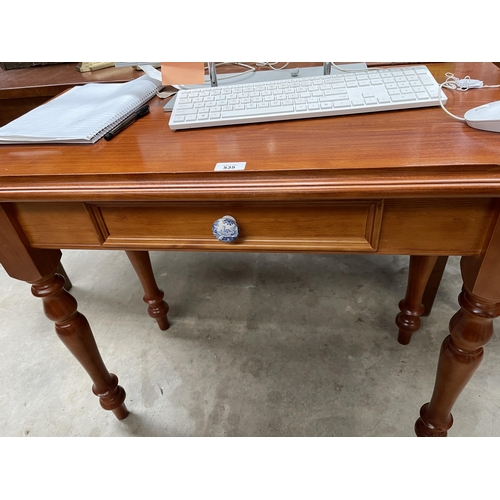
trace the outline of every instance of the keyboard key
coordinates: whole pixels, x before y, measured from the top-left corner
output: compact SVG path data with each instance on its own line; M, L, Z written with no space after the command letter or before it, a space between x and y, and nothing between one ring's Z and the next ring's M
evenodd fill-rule
M334 94L336 95L331 95L320 97L319 100L321 102L331 102L337 100L343 100L348 99L348 95L346 94Z
M335 101L333 104L335 108L344 108L351 107L351 104L349 100L343 100L339 101Z
M183 115L194 114L195 112L196 111L192 108L187 108L189 109L183 109L177 110L176 115ZM427 94L426 95L427 97Z
M391 96L391 100L394 102L400 102L411 101L415 100L415 96L413 95L403 94L399 94L401 95L397 95Z
M389 96L382 96L378 97L378 103L381 104L387 104L391 102L391 100Z
M420 78L421 83L425 86L428 86L435 85L435 81L434 80L431 76L427 75L421 75Z
M261 108L253 110L249 110L247 109L243 111L228 111L222 113L222 118L233 118L241 116L256 116L268 114L274 114L278 112L276 109L267 107L268 108ZM279 113L289 113L294 112L294 106L285 106L280 109Z

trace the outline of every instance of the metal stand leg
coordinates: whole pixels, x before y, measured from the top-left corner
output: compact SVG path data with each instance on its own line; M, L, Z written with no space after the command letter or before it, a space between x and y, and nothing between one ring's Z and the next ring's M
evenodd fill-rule
M218 85L217 80L216 67L215 63L211 62L207 62L208 67L208 71L210 79L211 87L217 87Z

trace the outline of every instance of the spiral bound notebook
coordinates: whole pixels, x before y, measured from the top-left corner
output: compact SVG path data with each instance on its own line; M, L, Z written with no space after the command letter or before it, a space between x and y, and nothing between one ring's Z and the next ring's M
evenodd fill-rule
M0 144L57 143L94 143L102 137L115 126L152 98L161 86L161 82L146 75L125 83L91 83L71 89L63 94L40 106L0 128Z

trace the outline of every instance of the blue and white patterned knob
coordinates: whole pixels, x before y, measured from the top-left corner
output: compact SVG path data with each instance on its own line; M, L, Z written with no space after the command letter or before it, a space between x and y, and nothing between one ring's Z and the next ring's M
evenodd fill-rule
M239 232L238 224L232 216L226 215L221 218L215 221L212 226L212 230L213 234L219 241L228 243L234 241L238 238Z

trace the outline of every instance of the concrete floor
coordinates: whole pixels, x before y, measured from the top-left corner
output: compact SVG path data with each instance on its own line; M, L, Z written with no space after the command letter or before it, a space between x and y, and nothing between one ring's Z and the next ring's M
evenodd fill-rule
M432 313L407 347L398 344L394 318L406 288L408 257L366 255L224 254L157 252L150 254L157 279L170 306L171 329L162 333L147 314L138 280L124 252L64 251L63 258L80 310L89 320L108 370L117 374L127 393L126 405L132 413L123 422L101 409L91 390L91 380L58 339L51 323L43 314L40 300L33 297L27 284L10 279L0 267L0 436L412 436L419 409L431 396L439 348L448 330L448 321L458 308L456 299L461 287L457 257L450 260ZM487 347L484 361L455 406L451 436L500 436L500 369L500 347L496 336Z

